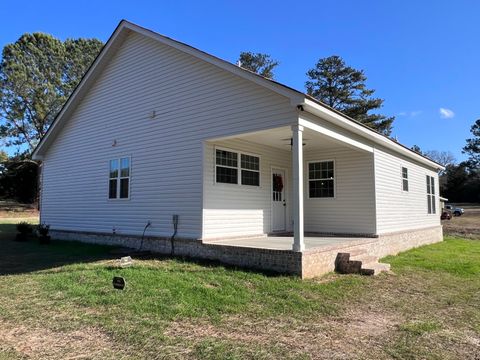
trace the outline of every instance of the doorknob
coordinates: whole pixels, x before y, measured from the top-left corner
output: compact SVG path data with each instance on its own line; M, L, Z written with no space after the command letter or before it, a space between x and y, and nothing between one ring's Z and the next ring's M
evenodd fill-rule
M286 203L284 199L283 204L283 206L286 206Z

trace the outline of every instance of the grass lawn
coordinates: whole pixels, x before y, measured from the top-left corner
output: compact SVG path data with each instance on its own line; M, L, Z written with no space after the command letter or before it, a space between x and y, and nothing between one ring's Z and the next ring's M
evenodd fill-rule
M271 275L228 268L217 264L205 264L166 258L135 260L133 267L122 269L117 267L115 248L70 242L54 242L49 245L40 245L33 241L22 243L12 241L16 225L2 221L0 228L0 359L32 358L39 359L93 358L98 359L178 358L209 359L304 359L315 358L478 359L480 355L480 241L450 238L441 243L417 249L382 260L392 264L393 273L370 277L331 274L317 279L302 281L295 277ZM124 276L127 282L126 291L113 290L111 282L114 275Z

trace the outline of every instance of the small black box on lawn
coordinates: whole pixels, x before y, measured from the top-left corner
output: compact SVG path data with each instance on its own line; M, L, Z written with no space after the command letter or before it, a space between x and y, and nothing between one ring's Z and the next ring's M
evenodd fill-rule
M113 286L116 290L117 289L123 290L125 287L126 283L124 278L122 277L114 277L113 280Z

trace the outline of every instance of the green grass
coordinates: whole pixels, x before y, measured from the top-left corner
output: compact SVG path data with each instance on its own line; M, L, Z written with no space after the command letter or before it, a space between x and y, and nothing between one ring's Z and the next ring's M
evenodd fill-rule
M433 332L440 329L440 327L438 323L431 321L414 321L416 322L411 322L403 324L400 327L401 330L414 335L418 336L431 332Z
M477 277L480 273L480 241L448 237L441 243L410 250L407 256L390 256L382 260L390 263L398 271L402 272L416 270L420 270L449 273L456 276L468 278Z
M54 241L49 245L41 245L34 241L20 243L12 241L16 225L2 223L0 227L0 319L9 327L22 326L34 333L62 334L99 332L93 339L80 340L79 349L69 350L72 356L84 350L86 357L237 359L309 358L318 355L346 357L407 358L419 354L424 358L453 357L474 346L462 343L462 337L479 338L480 313L476 304L480 303L480 241L449 238L441 243L412 250L383 260L390 263L395 274L372 277L330 275L317 279L303 281L295 277L274 275L242 270L210 263L201 263L161 257L141 260L135 259L132 267L122 269L117 267L115 253L111 247ZM113 290L112 276L123 276L127 283L125 291ZM0 347L0 359L19 352L10 344ZM386 324L384 334L374 335L378 324ZM373 314L376 319L370 330L367 326ZM362 325L357 332L354 323L358 318ZM448 343L450 347L434 346L436 342ZM37 352L33 357L42 358L48 353ZM95 338L104 342L96 345Z

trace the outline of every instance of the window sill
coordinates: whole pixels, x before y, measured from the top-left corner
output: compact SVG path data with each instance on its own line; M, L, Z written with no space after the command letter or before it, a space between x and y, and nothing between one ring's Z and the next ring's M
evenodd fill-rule
M307 199L312 200L327 200L331 201L336 199L336 196L332 197L307 197Z
M214 186L224 187L236 187L250 189L254 189L258 190L262 189L262 186L260 185L246 185L240 184L222 183L216 182L215 181Z

